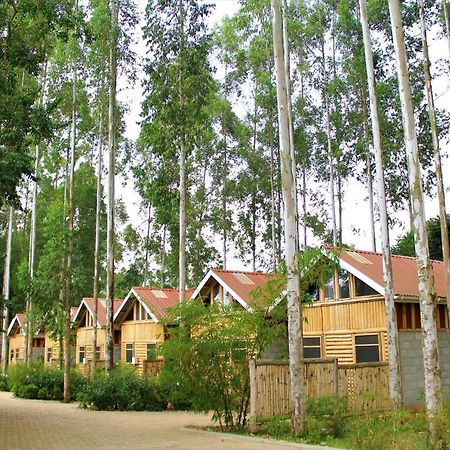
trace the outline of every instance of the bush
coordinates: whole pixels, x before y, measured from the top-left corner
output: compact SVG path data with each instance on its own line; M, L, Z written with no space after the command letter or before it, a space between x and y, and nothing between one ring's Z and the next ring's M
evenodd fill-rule
M348 408L347 398L336 396L325 396L323 397L307 399L307 413L305 421L305 435L309 442L316 443L320 442L328 437L342 437L345 432L345 427L347 422Z
M9 391L8 385L8 381L7 374L0 374L0 391Z
M101 410L115 410L128 411L132 410L139 411L145 410L152 411L160 411L164 409L165 403L161 395L160 389L156 382L149 378L143 378L136 374L133 369L120 366L115 368L108 374L103 371L97 371L94 375L91 381L85 384L77 395L77 399L80 403L81 407L90 409Z
M11 365L8 369L8 387L16 397L31 399L52 400L63 400L64 375L63 371L57 368L45 366L41 363L33 363L29 366L22 364ZM71 370L71 396L75 397L77 393L86 383L86 379L74 370Z

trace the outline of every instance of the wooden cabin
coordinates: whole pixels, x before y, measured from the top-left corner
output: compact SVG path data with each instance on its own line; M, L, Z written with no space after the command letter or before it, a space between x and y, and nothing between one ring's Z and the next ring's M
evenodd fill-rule
M21 313L15 315L8 328L7 333L9 344L9 364L14 364L25 361L25 356L26 334L25 328L26 324L25 314ZM44 355L45 337L43 331L39 331L33 335L32 352L32 359L35 360L43 359Z
M339 268L331 279L327 281L322 289L311 288L313 303L304 309L304 357L337 357L339 364L382 362L388 361L387 333L387 323L385 306L382 255L378 253L354 250L342 250L339 255ZM400 361L404 397L406 405L419 404L424 385L423 376L423 363L417 269L416 258L393 255L392 261L396 316L399 337ZM445 297L444 268L442 262L432 262L437 296L436 305L436 322L438 330L439 348L443 386L450 389L450 349L448 341L448 317Z
M165 289L145 287L133 287L115 314L114 321L120 329L121 339L121 360L128 364L135 366L140 373L148 373L149 362L158 360L157 353L157 348L169 335L160 321L166 314L166 310L179 302L179 291L175 289ZM186 299L190 298L192 291L186 290Z
M276 275L266 273L216 269L211 269L201 282L192 295L191 300L199 298L206 304L219 303L224 306L232 304L237 304L250 311L256 302L263 302L263 289L269 282L277 279Z
M75 365L80 372L87 374L92 370L93 346L93 334L94 326L93 322L94 312L94 298L83 298L74 316L76 335ZM103 366L105 357L106 319L106 307L104 299L98 299L97 314L97 343L96 348L98 365ZM120 361L120 343L116 343L118 328L114 325L114 362ZM124 300L119 299L115 299L113 305L113 312L116 313Z
M51 332L46 328L45 333L44 364L50 366L58 366L62 367L64 359L63 351L63 344L57 337L53 336ZM73 334L73 342L71 348L71 364L72 366L75 360L74 354L75 348L75 334ZM73 324L78 307L71 307L71 321Z

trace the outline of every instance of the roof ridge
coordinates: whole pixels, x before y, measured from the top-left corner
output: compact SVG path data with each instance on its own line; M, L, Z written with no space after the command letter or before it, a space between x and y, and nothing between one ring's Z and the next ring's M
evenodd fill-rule
M273 275L272 273L268 272L257 271L237 270L227 269L213 268L210 270L215 271L216 271L224 273L241 273L245 274L264 275Z

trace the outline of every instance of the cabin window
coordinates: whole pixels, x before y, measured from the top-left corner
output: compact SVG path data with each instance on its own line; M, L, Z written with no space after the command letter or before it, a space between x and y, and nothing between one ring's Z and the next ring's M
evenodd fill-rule
M155 360L157 356L156 351L156 344L154 343L147 343L146 349L147 359L147 360L152 361L150 360Z
M12 362L14 359L15 351L13 350L11 350L11 354L10 359Z
M126 363L131 363L133 362L134 352L134 348L133 343L128 343L126 344L125 359Z
M355 336L355 349L356 363L380 362L379 341L378 335L374 335L363 335Z
M19 360L19 349L16 349L15 354L15 359L18 360Z
M143 305L139 303L139 306L137 319L140 320L148 320L149 318L149 316L144 306L145 305Z
M355 284L356 296L362 296L379 295L379 293L377 292L363 281L356 277L355 278Z
M320 300L320 290L318 286L319 285L313 284L311 285L310 285L308 289L308 293L310 297L310 301L312 302L316 302Z
M335 298L334 277L332 277L326 282L325 287L325 299L331 300L335 299Z
M125 318L125 321L133 321L134 319L134 307L131 307L128 312Z
M344 270L340 270L338 277L339 288L340 294L339 292L339 297L340 299L345 298L349 298L350 296L349 281L349 275L348 271Z
M96 357L97 361L100 360L100 346L96 346L95 349Z
M84 346L80 346L79 349L79 363L84 363L86 354L85 352L85 348Z
M48 363L52 361L52 347L48 347L47 350L47 356L46 360Z
M304 337L303 340L303 356L305 359L314 358L321 358L321 338L319 337Z

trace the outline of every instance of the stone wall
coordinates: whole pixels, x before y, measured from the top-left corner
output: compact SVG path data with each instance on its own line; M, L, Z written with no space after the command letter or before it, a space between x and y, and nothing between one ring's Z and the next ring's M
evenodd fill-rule
M404 400L405 406L422 406L424 403L424 382L423 359L421 331L409 331L399 331L400 356L402 377L402 381ZM438 331L439 355L443 390L450 390L450 353L449 336L446 330Z

